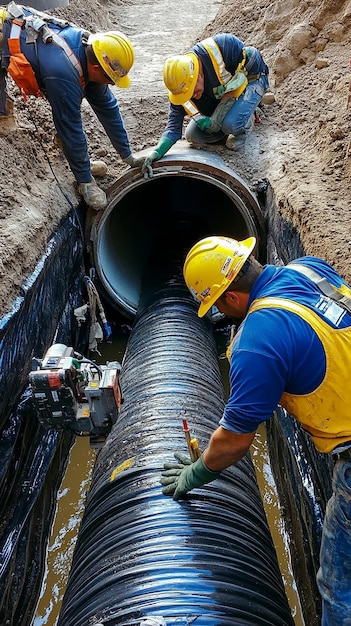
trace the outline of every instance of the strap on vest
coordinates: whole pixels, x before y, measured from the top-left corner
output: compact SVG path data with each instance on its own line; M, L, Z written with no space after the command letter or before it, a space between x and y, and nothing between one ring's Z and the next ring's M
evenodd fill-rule
M24 27L27 32L27 43L33 43L40 34L44 44L53 43L60 47L65 53L70 62L79 75L81 85L84 90L85 86L85 81L82 67L80 61L64 38L59 35L49 28L47 22L49 21L62 28L70 24L66 21L58 19L30 8L31 16L25 17L21 5L17 5L12 1L8 7L8 11L12 17L11 30L8 42L10 55L16 55L21 54L20 41L21 31ZM42 96L39 88L36 96ZM83 36L87 33L84 31Z
M85 81L81 64L79 60L64 38L57 34L51 31L52 35L52 41L57 45L62 48L66 55L69 60L78 73L80 78L80 82L83 89L85 88Z
M351 313L351 297L341 293L325 278L312 269L304 265L300 264L289 263L286 267L293 270L298 271L313 281L323 294L335 301L344 309Z

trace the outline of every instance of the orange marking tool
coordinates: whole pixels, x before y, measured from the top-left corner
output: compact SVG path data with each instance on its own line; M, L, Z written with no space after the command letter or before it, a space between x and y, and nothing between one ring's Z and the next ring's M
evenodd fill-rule
M184 431L187 444L190 456L191 461L193 462L197 460L191 443L191 437L190 433L186 419L183 419L183 431Z

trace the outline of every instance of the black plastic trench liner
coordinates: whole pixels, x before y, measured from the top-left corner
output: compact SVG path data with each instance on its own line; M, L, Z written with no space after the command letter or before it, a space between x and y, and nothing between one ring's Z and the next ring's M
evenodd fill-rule
M49 241L46 250L32 274L26 281L10 312L0 320L0 532L0 625L27 626L31 625L42 582L46 556L45 552L56 505L57 492L66 466L69 450L73 441L72 434L68 432L44 429L30 410L26 389L33 356L42 357L54 338L80 349L84 342L73 315L73 309L81 303L83 283L81 272L82 258L82 243L76 219L70 215L59 227L56 233Z
M157 253L148 263L141 289L142 296L123 362L121 382L124 399L119 417L97 459L73 558L69 579L57 626L117 625L176 626L195 624L199 626L249 625L258 626L292 626L293 622L255 476L255 472L249 454L234 467L224 471L218 480L192 492L179 502L163 495L159 481L164 462L173 460L174 451L187 452L181 419L187 419L192 435L198 437L200 448L204 448L222 413L224 402L224 394L212 324L197 317L196 306L182 280L180 258L174 252L171 240L161 236L156 247Z

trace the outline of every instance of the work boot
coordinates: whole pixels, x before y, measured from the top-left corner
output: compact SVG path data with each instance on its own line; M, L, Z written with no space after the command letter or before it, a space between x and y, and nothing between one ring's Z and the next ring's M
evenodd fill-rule
M93 177L103 177L107 172L107 165L104 161L100 160L96 160L98 161L91 161L90 163L91 173Z
M97 211L104 209L107 205L107 200L105 192L99 188L94 178L88 182L78 183L78 192L83 198L88 206L92 208Z
M273 104L275 101L275 95L270 91L266 91L261 100L261 103L265 105Z
M247 134L243 133L242 134L235 136L232 134L228 135L227 139L226 140L226 146L229 150L236 151L237 151L244 147L246 139L246 135Z
M18 130L18 128L15 117L14 115L4 115L0 116L0 135L4 136Z

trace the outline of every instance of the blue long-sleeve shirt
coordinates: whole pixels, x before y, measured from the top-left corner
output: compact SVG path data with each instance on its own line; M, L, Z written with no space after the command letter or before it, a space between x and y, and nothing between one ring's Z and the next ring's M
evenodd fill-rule
M196 54L201 61L204 74L204 90L200 99L193 99L199 111L204 115L211 116L218 105L218 101L214 94L214 88L219 87L219 81L212 63L210 56L201 42L192 47L189 51ZM245 45L244 42L234 35L227 33L213 35L213 38L220 48L226 69L233 75L242 59L242 52ZM187 114L183 106L170 103L167 124L162 136L168 138L174 143L181 139L183 127L184 118ZM260 52L253 47L254 57L250 62L248 76L263 73L268 75L269 71L268 67L264 62Z
M230 396L219 424L227 430L240 433L254 432L260 423L270 418L284 392L300 395L310 393L320 385L325 375L326 361L324 348L316 333L308 323L297 315L287 310L267 307L253 312L247 316L239 328L233 344L230 361ZM332 327L341 329L351 326L351 315L334 302L325 297L312 281L300 273L288 267L277 267L267 264L256 281L250 294L248 306L258 298L271 297L284 298L298 302L310 308ZM343 284L342 279L328 263L315 257L303 257L293 261L309 266L338 288Z
M45 44L39 34L35 43L26 43L26 30L22 30L20 43L21 50L34 70L39 86L51 106L55 128L62 143L64 152L74 176L78 182L88 182L91 177L87 140L84 132L81 111L82 99L86 98L105 130L112 144L123 160L132 153L116 97L108 85L89 81L87 69L87 61L85 52L86 46L82 41L84 31L76 27L68 26L62 29L53 24L49 24L50 28L66 40L80 62L85 82L85 88L81 83L79 74L66 55L63 49L53 42ZM3 64L7 68L9 61L9 54L7 39L10 33L11 25L7 20L5 27Z

